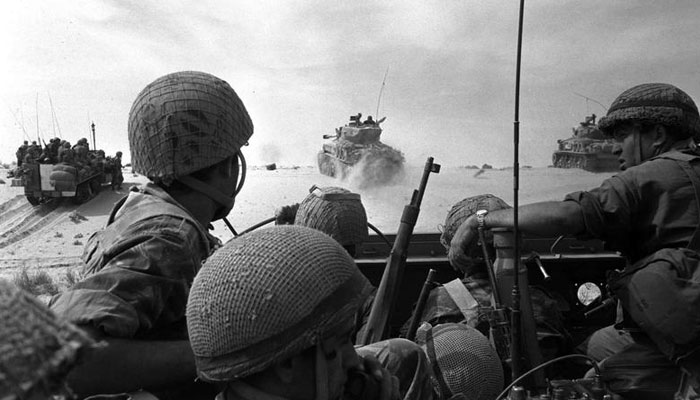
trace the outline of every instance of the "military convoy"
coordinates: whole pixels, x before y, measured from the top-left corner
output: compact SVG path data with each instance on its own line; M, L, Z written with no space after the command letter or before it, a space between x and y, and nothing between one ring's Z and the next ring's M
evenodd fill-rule
M12 178L11 186L24 187L25 196L30 204L37 205L54 198L71 198L75 204L81 204L93 198L101 189L102 185L107 184L115 185L121 179L121 160L118 154L118 158L106 157L101 149L96 151L86 149L84 155L79 158L66 157L60 162L56 162L58 158L51 156L37 158L26 156L23 163L9 173L7 177Z
M558 149L553 153L552 160L553 166L557 168L578 168L593 172L610 172L619 170L619 163L616 155L613 154L613 140L605 137L595 122L595 113L585 119L578 127L573 128L573 136L569 138L558 140Z
M106 172L104 167L91 166L83 167L63 163L55 164L28 163L23 166L23 173L21 178L13 180L13 186L24 186L25 195L30 204L37 205L51 198L71 198L74 203L81 204L94 197L100 190L103 184L109 184L112 180L112 174Z
M331 139L324 143L322 149L318 154L317 159L320 173L328 176L345 179L355 170L364 183L368 185L388 183L402 174L405 160L402 152L391 147L381 142L380 137L382 129L379 125L385 118L375 121L370 117L365 121L361 122L361 114L350 117L350 122L344 126L337 128L335 135L323 135L324 139Z

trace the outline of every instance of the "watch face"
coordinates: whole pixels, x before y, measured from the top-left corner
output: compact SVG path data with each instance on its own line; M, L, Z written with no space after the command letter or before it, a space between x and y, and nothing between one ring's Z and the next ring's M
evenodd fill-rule
M578 287L577 294L578 299L583 306L587 306L592 303L602 295L601 289L595 283L587 282L582 284Z

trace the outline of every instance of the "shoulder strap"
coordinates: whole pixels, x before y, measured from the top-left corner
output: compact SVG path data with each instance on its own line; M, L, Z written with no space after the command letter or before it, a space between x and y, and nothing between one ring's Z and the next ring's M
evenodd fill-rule
M470 312L472 312L480 306L478 302L464 285L460 279L455 279L443 285L443 287L458 307L463 315L468 321L472 316L470 318Z
M691 166L687 160L683 160L675 159L675 160L682 168L688 176L691 182L695 192L696 206L700 213L700 178L695 170ZM700 224L699 222L691 238L687 247L693 250L700 250Z

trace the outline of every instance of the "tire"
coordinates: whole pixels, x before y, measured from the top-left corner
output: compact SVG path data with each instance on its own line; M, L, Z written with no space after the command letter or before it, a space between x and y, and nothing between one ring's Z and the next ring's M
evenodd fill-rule
M82 204L86 202L92 198L93 194L90 186L88 181L77 186L76 195L72 199L73 204Z
M90 188L92 192L92 196L96 196L99 193L101 189L101 185L97 177L89 182Z
M40 199L37 198L31 195L26 195L26 197L28 201L32 206L36 206L40 204Z

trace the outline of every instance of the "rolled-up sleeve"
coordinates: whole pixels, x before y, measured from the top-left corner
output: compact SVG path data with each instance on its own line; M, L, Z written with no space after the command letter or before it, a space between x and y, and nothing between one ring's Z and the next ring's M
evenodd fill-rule
M566 195L564 201L574 201L581 207L585 226L585 234L580 238L597 238L608 241L617 239L632 227L631 219L637 208L636 204L638 196L630 182L618 175L605 180L599 187L589 191L574 192Z

